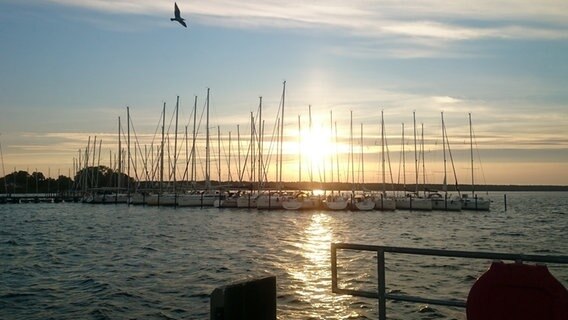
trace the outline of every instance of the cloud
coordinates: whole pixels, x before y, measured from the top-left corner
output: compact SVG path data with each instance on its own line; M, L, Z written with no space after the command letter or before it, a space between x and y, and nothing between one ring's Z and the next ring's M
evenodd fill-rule
M454 104L460 102L460 100L452 97L446 96L439 96L437 97L433 97L434 102L442 104Z
M497 2L486 0L474 1L458 0L441 4L435 0L401 2L392 0L374 1L359 0L346 2L338 0L326 1L324 5L317 5L311 2L297 1L256 0L242 1L217 0L198 3L188 3L180 4L182 11L189 19L205 24L221 25L236 28L284 28L338 31L342 34L370 38L397 36L422 39L436 39L446 41L461 41L485 38L566 39L568 32L568 3L560 0L531 1L527 0L508 0ZM173 10L171 1L143 0L85 0L81 1L69 0L49 0L60 5L78 7L115 14L163 15Z

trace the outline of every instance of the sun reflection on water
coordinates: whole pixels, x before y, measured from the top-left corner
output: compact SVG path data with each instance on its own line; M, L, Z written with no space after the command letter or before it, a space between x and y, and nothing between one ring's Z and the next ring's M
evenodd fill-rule
M300 302L304 302L311 306L310 310L302 310L303 314L297 314L300 316L320 319L334 319L357 318L360 314L349 308L349 296L339 295L331 293L331 278L330 245L333 240L332 226L335 219L326 213L313 213L310 219L306 219L306 225L300 233L301 237L298 241L298 250L303 260L290 263L287 271L296 284L294 292Z

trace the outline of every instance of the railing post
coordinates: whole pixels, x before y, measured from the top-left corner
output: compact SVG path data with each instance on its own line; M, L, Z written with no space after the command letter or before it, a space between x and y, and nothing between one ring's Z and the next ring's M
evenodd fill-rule
M331 245L331 263L332 283L332 292L335 293L337 288L337 250L336 246L333 242Z
M381 248L377 250L377 261L378 283L378 310L379 320L386 320L386 294L385 271L385 250Z

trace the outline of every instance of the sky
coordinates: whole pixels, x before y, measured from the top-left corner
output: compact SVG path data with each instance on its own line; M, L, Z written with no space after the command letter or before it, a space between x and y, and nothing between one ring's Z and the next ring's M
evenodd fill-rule
M417 172L428 182L439 183L443 181L441 118L442 111L454 162L447 171L455 171L460 183L469 183L471 172L469 113L474 134L474 176L477 183L498 184L568 185L568 2L561 0L452 1L444 3L429 0L278 1L269 0L219 1L177 1L188 28L173 22L173 2L160 0L0 0L0 139L3 175L16 170L41 171L52 176L73 172L91 137L102 143L100 164L111 166L118 149L118 117L125 128L128 106L140 151L159 140L160 116L165 102L169 140L173 140L173 111L180 96L178 135L183 136L186 125L192 131L192 111L196 95L199 117L203 111L206 93L210 87L212 152L216 154L217 130L222 134L222 157L212 167L229 168L228 149L232 152L232 177L238 174L235 145L238 124L245 154L251 112L256 115L262 95L266 142L271 141L286 80L284 127L285 180L297 181L301 162L303 180L356 179L370 182L381 181L381 111L383 112L392 180L399 183L402 178L402 123L405 127L406 180L413 182ZM416 171L413 112L416 119L418 166ZM204 123L199 131L199 154L203 156ZM184 149L178 145L181 162L185 165ZM330 170L334 161L342 163L340 170ZM349 161L351 144L354 152L352 172ZM228 169L221 169L223 178L229 174ZM309 107L313 124L309 129ZM233 142L228 148L229 131ZM361 145L361 124L364 138Z

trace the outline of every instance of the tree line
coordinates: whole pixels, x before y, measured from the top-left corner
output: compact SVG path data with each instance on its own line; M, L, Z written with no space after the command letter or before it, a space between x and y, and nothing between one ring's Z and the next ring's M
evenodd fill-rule
M62 193L80 191L95 188L114 188L118 187L123 188L134 185L134 179L128 177L126 174L117 172L106 166L97 166L84 168L76 172L73 178L61 175L56 178L47 177L41 172L15 171L0 178L0 193L4 193L8 194L15 193Z

